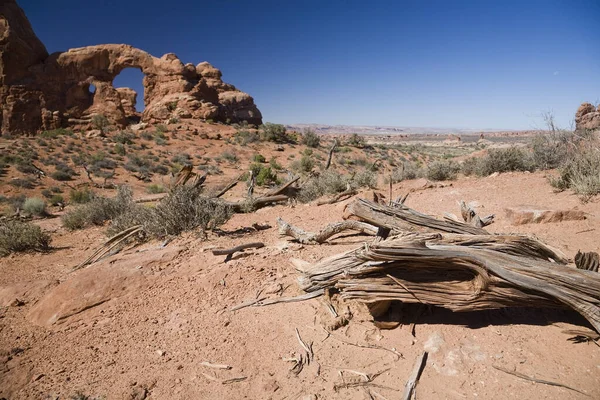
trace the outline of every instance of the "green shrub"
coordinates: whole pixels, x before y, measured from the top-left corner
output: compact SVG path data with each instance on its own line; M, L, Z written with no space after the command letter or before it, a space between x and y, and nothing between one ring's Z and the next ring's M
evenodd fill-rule
M122 156L126 155L126 149L124 145L120 143L116 143L114 146L114 153Z
M533 138L530 144L532 151L533 162L536 167L543 170L557 168L564 162L567 157L567 146L565 142L557 139L555 135L545 134L547 135L538 135Z
M250 169L255 177L255 181L258 186L265 186L279 183L279 181L276 173L272 171L271 167L267 167L261 164L255 163L250 166Z
M62 195L58 194L54 194L54 195L50 197L49 202L51 205L56 206L60 204L64 204L64 199Z
M88 202L79 206L63 215L62 220L64 226L68 229L72 230L81 229L88 226L95 225L103 225L106 221L111 220L124 213L135 206L132 197L132 193L130 188L126 186L120 186L117 194L115 198L94 197Z
M265 163L266 161L265 157L260 154L255 154L253 157L253 161L257 163Z
M309 129L308 129L303 133L302 138L302 144L312 148L316 148L319 147L320 143L320 137L313 131Z
M23 210L28 213L34 215L38 216L42 216L46 215L46 203L41 199L34 197L26 199L23 205Z
M163 185L157 184L150 184L146 189L147 193L153 194L157 194L166 192L166 190Z
M56 138L60 136L68 135L69 136L73 136L73 131L69 129L60 128L58 129L43 131L40 135L41 137L46 138Z
M164 133L168 132L168 129L166 125L162 124L159 124L155 126L155 128L157 135L154 136L156 137L160 137L164 139L165 138Z
M348 179L339 173L331 170L324 171L317 176L310 179L302 186L297 199L302 202L309 202L324 195L341 193L346 190L350 182Z
M241 131L237 131L234 135L233 138L235 142L241 145L246 145L252 143L259 142L260 138L259 134L253 131L243 130L239 130Z
M587 144L580 145L575 152L564 162L563 166L559 168L559 177L550 180L550 183L555 187L562 190L570 188L585 201L589 200L591 197L600 193L600 148L593 143Z
M456 162L449 160L441 160L439 161L435 161L427 167L427 177L429 180L438 181L451 180L456 179L457 175L460 170L460 166Z
M221 154L221 157L231 163L235 163L239 160L238 159L237 155L231 152L226 151Z
M286 129L284 125L270 123L268 122L260 126L260 138L263 140L272 142L283 143L289 142L290 138L287 134Z
M114 142L122 144L126 144L130 145L133 144L135 138L135 134L133 132L121 131L113 137Z
M300 158L302 159L294 161L290 164L290 168L295 171L300 172L307 173L311 171L314 167L314 161L311 156L305 154Z
M5 256L13 252L40 251L49 251L51 239L50 235L42 231L40 227L34 224L15 220L10 220L6 221L0 221L0 256Z
M353 133L348 140L347 145L350 146L354 147L361 148L365 146L365 138L356 133Z
M64 170L58 170L52 173L51 172L51 177L56 180L59 181L68 181L72 180L72 176L68 171Z
M362 187L375 188L377 185L377 178L376 174L372 171L367 169L362 169L354 175L354 177L352 181L352 185L358 187Z
M487 154L476 162L475 169L476 175L483 176L487 176L496 172L501 173L515 171L531 171L535 170L535 166L533 158L531 154L524 150L516 147L512 147L504 149L490 149Z
M80 204L84 204L90 202L94 196L94 194L90 189L86 188L84 189L75 189L71 190L69 198L71 203Z
M283 167L277 162L276 158L273 157L269 162L271 168L277 171L279 171L283 169Z
M100 130L102 133L106 133L109 129L110 125L110 123L106 116L105 116L101 114L97 114L92 117L92 126L96 129Z
M396 169L392 171L391 175L385 177L385 183L389 183L391 178L392 183L403 182L401 181L415 179L422 176L424 172L422 170L416 163L412 162L404 162L401 167Z

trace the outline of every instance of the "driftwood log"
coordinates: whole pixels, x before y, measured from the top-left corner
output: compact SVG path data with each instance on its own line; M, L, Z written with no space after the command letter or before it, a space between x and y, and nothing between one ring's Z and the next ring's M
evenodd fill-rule
M572 308L586 318L596 330L600 332L600 275L549 261L547 249L540 248L536 251L514 240L498 243L495 236L482 236L476 244L454 236L416 234L413 233L330 257L310 266L295 264L303 272L298 282L306 292L335 287L343 299L352 299L367 303L398 300L404 302L436 305L455 311L470 311L508 307ZM486 237L493 241L485 242Z
M363 199L358 199L347 205L344 211L344 219L357 219L373 225L399 231L443 232L464 234L485 235L490 235L487 231L482 228L458 221L446 220L440 220L433 217L416 211L402 204L398 204L394 207L379 204Z
M299 228L288 223L280 218L276 218L280 236L291 236L299 242L303 244L318 244L323 243L333 236L347 230L351 230L370 235L376 235L378 231L378 228L368 224L358 221L346 221L334 223L328 225L317 233L307 232Z

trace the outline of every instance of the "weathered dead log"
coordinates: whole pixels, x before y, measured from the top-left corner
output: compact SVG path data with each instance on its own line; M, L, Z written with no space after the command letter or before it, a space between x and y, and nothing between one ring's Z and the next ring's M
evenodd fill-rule
M358 221L346 221L334 223L328 225L317 233L307 232L286 222L280 218L276 218L280 236L290 236L297 240L303 244L318 244L323 243L333 236L347 230L351 230L370 235L377 235L378 228L368 224Z
M584 271L545 260L545 254L537 258L509 254L499 249L471 245L448 244L429 235L409 234L399 238L382 242L327 258L312 266L303 266L299 284L306 292L332 287L339 290L342 299L353 299L367 303L394 300L410 303L420 303L440 306L455 311L469 311L510 307L528 307L571 308L585 317L596 330L600 332L600 275L589 271Z
M174 178L174 182L172 186L173 188L176 187L180 186L185 185L190 178L196 174L193 171L193 165L189 164L187 164L182 167L180 171L176 174Z
M594 252L584 252L578 251L575 257L575 264L578 269L587 270L589 271L598 272L600 263L600 257L598 253Z
M103 256L119 245L124 242L131 237L143 231L142 226L138 225L126 229L110 238L101 246L90 256L85 260L76 266L72 270L74 271L80 269L97 261Z
M439 220L431 216L420 213L402 204L398 204L394 207L378 204L362 199L358 199L347 205L344 211L344 219L358 219L373 225L384 227L400 231L413 231L417 230L425 232L444 232L466 234L485 235L490 234L484 229L456 221L444 220Z

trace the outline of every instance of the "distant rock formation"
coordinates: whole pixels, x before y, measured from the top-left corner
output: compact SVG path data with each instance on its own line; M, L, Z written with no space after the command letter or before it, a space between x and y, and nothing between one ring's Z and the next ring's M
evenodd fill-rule
M575 120L577 130L594 129L600 129L600 105L596 108L591 104L586 102L581 104L576 113Z
M2 134L32 134L39 131L79 124L89 124L93 115L102 114L115 124L123 126L135 115L136 92L128 88L114 88L113 80L124 68L137 68L143 72L144 99L145 107L141 120L147 122L164 122L171 118L196 118L235 122L246 121L251 124L262 124L262 116L251 96L222 81L220 71L205 61L197 65L183 63L173 54L166 54L159 59L139 49L123 44L111 44L83 47L49 55L45 47L35 34L23 11L14 0L1 0L0 6L0 125ZM89 91L92 84L95 88L94 92Z

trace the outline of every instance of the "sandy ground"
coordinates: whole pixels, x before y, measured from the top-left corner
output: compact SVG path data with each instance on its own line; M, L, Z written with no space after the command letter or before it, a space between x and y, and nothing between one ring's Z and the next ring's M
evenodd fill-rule
M0 259L0 301L16 284L31 288L19 295L25 304L0 308L0 397L8 399L68 399L76 393L112 399L300 399L312 394L319 399L399 399L417 356L427 349L430 354L416 391L420 399L504 399L508 398L573 399L600 398L600 347L589 343L573 344L562 330L587 327L584 319L569 311L514 309L458 314L435 308L416 320L415 338L408 331L414 309L407 306L396 309L402 325L394 330L378 330L361 304L335 304L340 313L348 308L355 315L348 325L329 334L322 327L333 319L320 299L229 311L232 306L260 297L274 298L302 294L296 283L297 273L288 260L295 257L311 262L358 246L369 238L345 234L321 246L303 246L278 237L275 220L278 216L308 230L316 230L330 222L341 220L344 203L317 207L305 205L268 207L252 214L236 215L223 227L224 232L203 241L191 234L176 239L163 248L155 241L106 259L88 268L101 279L121 264L136 264L138 280L124 281L118 296L46 327L30 322L40 306L57 307L61 304L40 305L40 301L70 301L44 298L56 281L73 280L70 270L106 239L101 227L73 233L63 230L58 219L42 220L43 227L53 232L55 250L48 254L15 255ZM412 191L406 204L422 212L441 215L445 212L458 213L457 200L476 201L482 213L496 213L496 220L490 231L531 233L573 257L577 250L598 251L600 202L582 203L570 192L554 193L542 173L514 173L481 179L463 178L445 187ZM505 216L504 208L524 204L557 209L580 209L590 214L587 220L512 226ZM207 250L216 247L225 247L261 240L266 246L227 262ZM314 360L297 375L289 371L293 364L283 359L302 352L295 329L305 342L313 342ZM364 387L336 388L344 382L355 382L359 376L343 369L378 375L368 395ZM498 367L569 386L584 393L524 380L494 368ZM421 186L423 182L411 181L394 186L395 196ZM235 232L254 223L270 224L270 229L251 233ZM230 370L205 367L202 362L230 365ZM244 376L242 381L226 381Z

